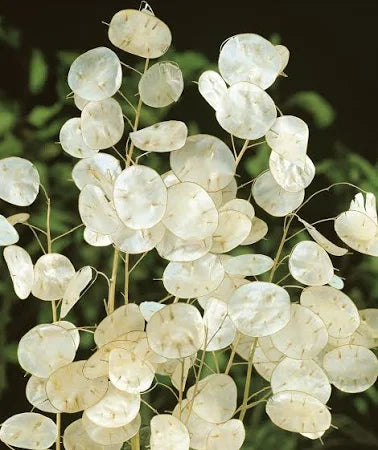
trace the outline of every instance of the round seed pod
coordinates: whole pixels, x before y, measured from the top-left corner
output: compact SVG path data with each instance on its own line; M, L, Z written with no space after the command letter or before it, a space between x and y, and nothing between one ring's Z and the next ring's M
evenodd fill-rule
M139 304L140 311L144 318L146 322L148 322L154 313L162 309L165 305L162 303L155 302L151 301L146 301Z
M15 244L19 240L19 236L18 233L13 225L9 223L7 219L4 216L0 215L0 246L7 246Z
M63 255L55 253L50 253L40 257L35 264L34 269L34 281L32 289L32 294L41 300L47 301L58 300L62 298L67 287L70 281L75 275L75 270L69 259Z
M42 411L50 413L58 413L59 411L52 405L47 396L46 391L46 385L47 379L37 377L33 375L29 379L26 386L26 397L30 404L34 407Z
M3 422L0 431L0 441L1 441L8 446L13 446L25 449L44 450L54 444L58 433L56 425L51 419L38 413L31 412L29 413L23 413L14 415Z
M129 167L122 172L117 178L114 185L114 191L113 196L115 208L119 217L126 226L133 229L143 229L150 228L157 224L163 217L166 211L167 203L167 189L163 181L158 173L147 166L138 165Z
M273 371L277 367L278 361L271 361L267 358L265 354L259 346L257 346L254 353L253 358L253 365L259 375L265 380L270 382ZM245 355L247 360L249 359L248 355Z
M259 254L246 254L233 257L223 261L223 265L226 273L234 277L240 277L255 276L259 275L268 271L272 268L273 264L273 260L269 257L265 255Z
M326 432L324 431L320 432L314 433L299 433L303 436L312 440L320 439L324 434Z
M34 270L32 261L28 252L21 247L15 245L11 245L4 248L3 255L11 277L16 295L21 299L26 299L30 294L34 280Z
M214 71L209 70L202 73L198 81L198 85L199 91L203 98L211 105L213 109L217 110L221 106L222 98L225 94L227 90L227 86L225 82L222 77L218 73Z
M250 202L246 200L242 199L235 198L227 202L220 207L220 211L232 210L237 211L245 215L252 221L255 216L255 212L254 208Z
M368 216L374 223L378 224L377 208L375 195L369 192L366 193L366 200L363 195L360 191L355 196L350 205L350 210L358 211Z
M169 121L161 122L145 128L130 133L130 138L134 145L141 150L151 152L170 152L179 149L184 146L187 137L188 129L184 122L172 120Z
M205 328L205 332L206 338L203 347L205 351L216 351L228 347L234 340L236 334L236 330L235 326L227 314L227 304L216 298L211 298L207 300L205 315L203 317Z
M235 179L235 177L233 177L230 182L227 186L220 190L220 192L222 195L222 200L221 205L225 204L229 201L236 198L237 190L237 183Z
M328 376L331 383L340 390L344 392L355 393L362 392L366 390L376 382L378 374L378 362L374 353L370 350L364 347L357 345L345 345L336 348L325 354L323 360L323 366Z
M112 240L110 235L106 235L104 234L98 233L86 227L84 229L83 237L84 239L89 245L97 247L101 247L108 246L112 244Z
M151 450L189 450L190 439L187 427L178 419L171 415L165 414L161 414L153 417L150 423L151 431L150 446Z
M163 180L163 181L167 188L176 184L180 183L180 181L176 176L172 170L170 170L161 176Z
M234 291L228 303L228 313L239 332L249 336L255 337L271 335L286 326L290 318L290 299L289 295L285 289L272 283L262 282L255 281L241 286Z
M0 199L17 206L28 206L32 204L38 195L39 190L40 180L38 172L34 165L29 161L25 159L17 157L0 158Z
M288 431L302 433L317 433L327 430L331 424L331 415L326 406L314 397L303 392L291 391L283 391L273 395L268 401L266 405L266 412L274 424L283 429Z
M60 313L60 317L64 318L77 302L79 301L81 294L91 281L92 279L92 268L89 266L85 266L79 270L69 282L63 296L61 308Z
M207 450L222 450L226 448L229 450L239 450L242 446L245 439L245 431L244 426L242 421L236 419L232 419L224 423L215 425L208 435L207 440Z
M318 355L326 345L328 340L328 335L326 327L323 321L313 312L309 308L296 304L291 304L291 314L290 319L286 326L271 336L272 341L275 347L287 356L296 359L311 359Z
M46 390L47 396L52 405L59 411L67 413L73 413L81 411L97 404L104 396L108 390L109 384L107 377L100 377L93 380L86 379L83 374L83 368L86 361L76 361L59 368L52 373L48 379L46 385Z
M26 213L17 213L7 217L7 221L13 226L19 224L24 223L28 221L30 217L30 214Z
M237 287L249 283L249 281L242 278L232 277L227 274L225 274L224 278L218 287L213 291L209 294L202 296L197 298L201 306L206 310L208 302L211 298L216 298L224 302L224 303L228 303L229 299Z
M88 51L77 57L71 65L68 75L68 83L72 91L83 99L91 101L101 101L113 96L118 90L122 83L122 72L120 60L116 54L108 48L104 47L98 47Z
M213 237L213 244L210 250L214 253L226 253L240 245L248 236L251 230L252 223L250 219L244 214L234 210L226 210L220 212L218 226L215 231Z
M302 283L311 286L321 286L330 282L334 274L332 262L327 253L323 248L313 241L302 241L294 247L289 258L288 267L293 278Z
M230 85L243 81L255 84L261 88L266 89L271 86L280 72L282 64L281 58L276 49L270 42L257 34L247 33L230 37L223 45L220 52L218 63L220 72L225 81Z
M89 103L89 100L87 100L81 97L77 94L74 94L74 102L76 107L81 111L83 110L85 106Z
M112 44L121 49L129 53L145 58L157 58L163 55L168 49L171 43L172 38L171 33L166 24L152 14L146 11L140 11L132 9L118 11L113 17L109 25L108 36Z
M289 61L290 55L290 53L287 47L283 45L275 45L275 48L279 55L281 60L280 72L281 76L283 72L287 65Z
M344 287L344 282L342 278L336 275L334 275L328 284L330 286L336 289L342 290Z
M166 306L154 314L147 323L146 331L149 346L157 354L169 359L184 358L192 355L198 351L204 343L205 333L203 320L198 310L192 305L181 303L174 303Z
M85 158L93 156L97 153L98 150L95 150L87 146L84 141L82 136L81 125L81 118L72 118L64 123L60 131L59 138L60 143L64 151L74 157L79 158Z
M168 61L162 61L151 66L142 76L139 82L138 88L141 100L145 104L151 107L158 108L164 107L178 101L183 91L184 86L183 75L178 65L175 63Z
M166 232L165 228L159 221L159 223L150 228L137 230L129 228L121 223L115 232L111 233L111 238L115 247L121 251L131 254L140 254L152 250L163 238Z
M79 347L80 343L80 335L79 331L76 326L72 323L67 321L60 320L53 323L53 324L61 327L68 331L69 331L70 335L74 342L75 347L76 351Z
M99 444L92 440L83 425L83 421L81 418L70 424L65 430L63 436L63 445L66 450L89 450L87 449L96 450L121 450L123 444L121 443L106 445Z
M359 311L360 320L360 324L356 332L352 335L349 344L360 345L369 348L373 348L378 347L378 309L374 308L367 308Z
M252 222L251 230L248 236L241 244L242 245L250 245L259 241L264 238L268 231L268 227L265 221L256 217L253 217Z
M274 345L270 336L265 336L263 337L259 337L258 340L258 347L262 350L264 354L268 359L270 361L278 364L280 361L284 359L285 355L277 349Z

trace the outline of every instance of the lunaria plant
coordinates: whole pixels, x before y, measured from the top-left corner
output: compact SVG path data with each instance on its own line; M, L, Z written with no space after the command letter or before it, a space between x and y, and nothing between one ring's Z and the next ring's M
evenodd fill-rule
M186 124L173 119L138 130L142 107L160 108L180 100L183 90L183 76L177 63L160 59L171 45L171 30L144 4L141 10L126 9L115 14L108 25L109 38L114 50L103 46L89 50L73 61L67 79L79 112L62 126L59 140L64 151L78 159L71 173L78 192L78 207L83 227L83 245L108 248L114 254L104 318L94 329L95 348L85 361L74 358L80 344L80 333L87 329L64 320L100 274L95 267L75 267L65 255L55 253L50 228L50 199L32 162L15 156L0 160L0 198L21 208L32 204L40 191L47 199L47 228L36 228L25 210L10 217L0 216L0 239L16 295L22 300L32 296L52 305L52 322L38 324L19 339L18 356L20 366L27 373L26 396L33 410L10 417L1 424L0 439L6 446L40 450L63 445L66 450L102 449L119 450L128 440L133 450L140 449L140 424L150 427L150 450L238 450L246 437L243 422L246 412L258 403L266 403L266 413L276 426L311 439L321 438L333 424L328 404L332 387L348 393L363 392L375 383L378 372L377 358L371 349L378 345L378 309L358 310L334 268L350 249L374 257L378 256L378 228L375 196L345 182L351 202L350 208L331 219L341 244L332 243L302 216L302 207L327 188L306 197L305 190L314 178L315 167L307 153L309 130L303 119L282 114L266 91L284 71L289 59L289 50L253 33L231 36L221 47L217 71L205 71L198 80L199 93L214 110L219 126L231 136L230 146L219 138L206 134L189 135ZM129 273L149 251L156 251L167 264L161 280L168 295L154 301L136 301L129 297ZM128 53L144 59L144 72L140 75L139 100L132 119L125 120L120 102L129 100L121 91L123 65ZM266 141L270 148L269 167L253 181L238 186L237 171L243 156L251 147ZM268 224L258 217L261 210L274 217L283 218L283 233L274 255L258 254L256 243L269 236ZM157 411L145 395L158 386L157 375L168 375L172 385L166 387L176 400L174 410ZM17 244L19 224L25 224L48 243L36 262ZM161 174L146 164L149 152L168 153L171 170ZM235 358L245 359L245 380L240 393L232 376ZM290 227L299 220L303 239L282 259L283 248L292 245ZM255 371L267 381L264 390L250 394ZM124 290L116 293L116 277L124 261ZM214 359L215 373L203 376L208 352ZM148 421L141 413L141 404L148 405L155 415ZM276 270L285 264L289 274L278 281ZM228 351L228 364L219 364L218 356ZM233 256L229 253L239 247L250 252ZM247 185L252 195L241 198ZM126 141L126 152L115 147ZM289 276L298 284L283 284Z

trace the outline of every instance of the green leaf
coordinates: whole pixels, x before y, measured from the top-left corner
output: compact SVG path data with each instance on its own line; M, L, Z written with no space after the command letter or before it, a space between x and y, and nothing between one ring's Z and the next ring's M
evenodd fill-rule
M20 30L17 29L12 27L6 26L2 23L3 19L4 18L0 17L0 41L4 42L5 43L11 47L17 50L20 46L21 38L21 34Z
M34 94L38 94L43 88L46 82L48 73L48 66L46 62L45 58L42 52L38 49L33 49L31 58L30 62L29 77L29 87L30 91Z
M12 129L15 125L18 119L19 109L18 105L7 101L1 101L0 106L0 136L6 133Z
M61 110L62 106L60 103L56 103L51 106L37 106L32 109L28 116L28 120L30 124L38 128L44 125Z
M336 115L335 111L330 103L326 99L316 92L312 91L303 91L295 94L291 97L287 103L287 107L298 107L302 109L311 114L313 119L316 126L320 128L325 128L329 126L334 122Z
M18 363L17 350L18 344L15 342L13 342L6 345L5 350L5 357L7 361L13 363L17 364Z
M17 156L22 155L23 148L22 146L22 142L18 139L13 135L13 134L9 133L0 141L0 153L1 155L12 156Z

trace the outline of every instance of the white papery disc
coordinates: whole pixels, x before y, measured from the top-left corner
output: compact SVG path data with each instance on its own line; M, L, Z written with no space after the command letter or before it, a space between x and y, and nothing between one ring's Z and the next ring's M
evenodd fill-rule
M282 74L282 73L286 67L289 61L290 55L290 53L287 47L283 45L275 45L275 48L279 55L280 55L281 63L280 70L280 74Z
M13 225L24 223L28 221L30 217L30 214L26 213L17 213L7 217L7 221L12 225L15 226Z
M76 351L74 342L69 332L62 327L52 324L40 324L33 328L24 335L19 342L17 354L19 363L25 371L42 378L46 378L56 369L70 363L74 359Z
M236 419L232 419L224 423L215 425L213 429L210 432L207 438L207 443L206 450L239 450L242 446L245 439L245 431L244 426L242 421Z
M147 301L140 303L139 307L142 314L146 322L148 322L154 313L162 309L165 305L162 303L155 302L151 301Z
M293 432L298 432L315 433L327 430L330 426L331 422L331 415L327 407L316 398L303 392L291 391L284 391L273 395L268 401L266 405L266 411L269 417L275 425L285 430Z
M236 289L232 295L228 303L228 313L239 332L252 337L267 336L283 328L288 323L290 316L290 299L289 295L285 289L272 283L254 281Z
M306 154L305 158L304 167L302 168L286 159L276 152L272 151L269 160L269 169L276 182L285 190L289 192L299 192L301 191L310 185L315 175L315 167L310 158Z
M140 407L140 394L133 394L116 389L111 383L105 395L105 396L96 404L86 409L87 418L97 425L108 428L115 428L124 426L130 423L138 415Z
M213 374L201 379L198 384L194 399L193 398L195 386L190 387L187 393L188 400L193 402L193 411L204 420L215 424L225 422L230 419L235 415L237 395L237 388L235 382L230 376L223 374Z
M336 339L345 338L351 336L358 327L360 323L360 318L357 308L351 299L347 295L340 291L329 286L314 286L306 288L301 292L300 303L304 306L309 308L321 318L326 325L329 335Z
M161 177L162 179L167 188L176 184L180 183L180 181L177 177L172 170L171 170L161 175Z
M300 360L288 358L287 357L281 361L274 370L271 377L271 385L273 394L283 391L299 391L309 394L325 404L328 402L331 394L331 387L327 376L318 364L312 360Z
M92 279L92 269L90 266L86 266L81 268L69 282L63 296L61 308L60 313L60 317L64 318L76 303L79 301L81 294L91 281Z
M110 342L131 331L143 331L145 323L142 315L137 305L135 304L129 304L117 308L114 312L103 319L98 325L94 334L94 338L96 345L100 347Z
M334 275L328 284L330 286L336 289L342 290L344 287L344 282L343 278L340 277L336 275Z
M81 125L81 118L72 118L65 122L60 130L59 139L60 143L64 151L74 157L79 158L85 158L93 156L97 153L97 151L87 146L84 141L82 136Z
M87 100L81 97L77 94L74 94L74 102L76 107L81 111L83 110L85 106L89 103L89 100Z
M156 248L161 257L170 261L183 262L193 261L207 254L212 246L212 238L210 237L201 240L191 239L181 239L168 230L166 230L162 239L157 245Z
M163 363L167 361L167 359L153 351L150 346L147 338L144 332L145 336L138 341L134 348L130 350L138 356L138 358L144 361L148 361L155 368L157 364Z
M270 130L266 134L266 141L273 151L292 163L297 165L303 168L305 164L308 140L309 136L309 130L307 124L300 118L293 116L286 116L286 115L277 118Z
M323 432L311 433L299 433L303 436L309 439L314 440L319 439L324 435L325 431L321 431Z
M200 240L208 237L212 235L216 229L218 224L218 212L213 201L205 190L197 184L189 182L184 182L172 186L168 188L168 195L167 206L163 221L164 225L175 235L184 240Z
M223 97L227 91L227 86L225 82L221 76L215 71L208 70L202 73L198 81L198 85L199 91L203 98L216 110L220 107Z
M47 379L37 377L33 375L29 379L26 386L26 397L30 404L34 407L42 411L50 413L57 413L59 412L51 403L48 399L46 392L46 385Z
M290 255L288 264L290 272L294 279L304 284L311 286L319 286L327 284L332 279L334 272L332 262L326 251L318 244L312 241L302 241L294 247Z
M229 210L237 211L242 213L245 215L252 221L255 216L255 212L254 208L250 202L246 200L242 199L235 198L227 202L221 206L220 211L224 211Z
M79 330L73 323L66 321L62 320L58 320L60 321L53 322L53 324L61 327L68 331L69 331L70 335L74 342L75 347L76 351L79 347L80 343L80 335Z
M0 431L0 440L9 446L13 446L25 449L43 450L54 444L58 433L56 425L51 419L38 413L31 412L13 415L2 423Z
M2 215L0 215L0 246L8 246L16 243L19 239L19 235L14 226L8 222L8 220Z
M222 205L227 203L229 201L236 198L237 190L238 187L237 184L235 177L233 177L228 185L219 191L222 195Z
M351 337L350 344L361 345L365 347L370 348L378 347L378 308L367 308L359 311L360 319L360 324L357 330Z
M350 205L350 210L359 211L367 215L371 219L372 219L374 223L378 224L377 211L376 200L375 195L370 192L366 192L366 200L363 195L360 191L355 196Z
M151 250L161 241L166 231L165 227L160 223L150 228L137 230L129 228L121 223L115 232L110 235L114 246L123 252L131 254L140 254Z
M151 431L150 446L151 450L189 450L190 439L187 427L178 419L171 415L165 414L161 414L153 417L150 423Z
M268 231L268 227L265 221L256 217L253 217L252 222L251 230L248 236L241 244L242 245L250 245L259 241L264 238Z
M108 246L112 244L112 240L110 235L106 235L99 233L96 232L86 227L84 230L83 237L84 239L89 245L97 247L101 247Z
M112 199L114 181L121 172L120 162L114 156L104 153L99 153L93 157L80 160L74 167L72 171L72 177L77 187L81 190L87 184L95 185L103 189L109 199Z
M221 261L216 255L210 254L206 255L194 261L181 263L175 262L170 262L163 273L163 283L166 290L170 293L181 298L194 298L208 294L215 290L220 284L224 277L224 270Z
M114 185L114 194L113 192L114 203L117 213L124 224L130 228L135 229L141 229L150 228L157 224L162 218L166 210L167 204L167 189L162 179L158 173L149 167L140 165L136 165L125 169L117 178Z
M226 187L233 179L235 172L235 162L233 154L227 145L219 139L213 136L205 134L199 134L188 137L184 147L170 154L170 164L173 171L178 178L182 181L187 181L199 184L208 192L216 192Z
M131 140L136 147L144 151L153 152L168 152L177 150L184 146L187 137L188 129L184 122L172 120L169 121L161 122L140 130L130 133Z
M121 450L123 443L109 445L105 446L94 441L90 437L83 425L83 420L79 419L69 425L65 430L63 436L63 443L65 450Z
M91 380L83 376L83 368L86 361L76 361L59 368L54 371L47 380L46 389L47 396L52 405L61 412L70 413L78 412L88 408L98 403L104 396L108 390L109 384L107 377L101 377Z
M323 366L328 376L331 383L340 390L344 392L355 393L362 392L366 390L376 382L378 374L378 363L377 358L372 351L364 347L357 345L345 345L336 348L326 353L323 359Z
M233 257L229 258L223 262L225 272L232 276L240 277L255 276L259 275L268 271L272 268L273 264L273 260L269 257L265 255L259 254L246 254Z
M13 284L16 295L21 299L26 299L30 294L33 285L34 275L33 263L28 252L21 247L14 245L10 245L4 249L3 253Z
M227 314L227 304L216 298L211 298L207 301L205 313L203 317L205 328L206 340L203 347L205 351L216 351L228 347L234 340L236 334L236 330L235 326Z
M150 318L147 324L146 330L149 347L156 353L167 358L184 358L192 355L200 349L204 342L205 335L204 324L203 320L198 310L192 305L181 303L177 303L166 306L157 312Z
M277 115L277 111L274 103L271 97L263 90L256 85L248 82L239 82L230 86L225 94L222 98L221 104L216 112L216 117L221 127L236 137L243 139L254 140L263 137L271 127L276 119Z
M289 192L283 189L275 180L270 171L266 171L257 178L252 187L252 193L255 200L258 205L272 216L279 217L285 216L296 209L302 204L304 197L304 190L297 192Z
M219 219L218 226L213 235L213 244L210 250L215 253L226 253L240 245L248 236L251 230L252 223L250 219L244 214L234 210L228 210L219 212Z
M34 283L32 289L32 294L39 299L47 301L57 300L62 298L70 280L75 276L75 270L69 259L63 255L55 253L50 253L40 257L35 264L34 269Z
M328 339L328 335L326 327L323 321L313 312L309 308L296 304L291 304L291 315L290 320L285 327L271 336L272 341L276 348L289 357L296 359L313 359L326 346Z
M127 9L118 12L113 16L109 26L108 34L109 38L113 45L129 53L145 58L157 58L163 55L168 49L171 43L172 38L171 33L166 24L149 12Z
M7 157L9 158L0 159L0 199L17 206L28 206L32 204L38 195L39 190L40 180L38 172L34 165L29 161L25 159L17 157Z
M209 294L202 296L198 297L198 300L201 306L206 310L208 300L212 298L216 298L224 302L224 303L228 303L229 299L236 288L242 285L249 283L249 281L242 278L232 277L227 274L225 274L224 278L218 287L213 291Z
M270 382L272 374L278 363L277 361L273 361L269 360L261 348L257 346L254 353L253 358L253 365L259 375L266 380ZM246 354L244 359L248 360L250 355Z
M183 91L184 86L183 75L178 65L175 63L168 61L162 61L151 66L142 76L138 86L140 97L142 99L143 103L151 107L158 108L167 106L174 102L177 102Z

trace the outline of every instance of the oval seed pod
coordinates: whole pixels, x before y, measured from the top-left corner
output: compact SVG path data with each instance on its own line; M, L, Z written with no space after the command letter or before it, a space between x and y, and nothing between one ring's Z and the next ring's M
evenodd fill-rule
M106 149L115 145L122 137L124 129L124 122L122 110L118 102L112 98L108 98L101 101L88 103L84 108L81 115L81 127L83 139L87 146L93 149Z
M106 235L99 233L96 232L86 227L85 227L83 235L84 240L90 245L92 246L99 247L108 246L112 244L112 239L110 235Z
M141 77L138 87L140 97L143 103L151 107L158 108L164 107L178 101L183 91L184 86L183 75L180 68L176 63L168 61L162 61L151 66Z
M63 255L55 253L49 253L40 257L35 264L34 269L34 281L32 289L32 294L41 300L47 301L58 300L62 298L70 280L75 276L75 270L69 259Z
M279 363L280 361L284 359L285 355L275 347L270 336L266 336L264 337L259 337L258 340L258 347L262 350L264 354L268 359L270 361L275 363Z
M303 392L289 391L283 391L273 395L268 401L266 405L266 412L274 424L283 429L288 431L302 433L315 433L327 430L331 424L331 415L326 406L314 397Z
M62 147L64 151L74 157L79 158L85 158L93 156L99 151L95 150L87 146L84 141L82 136L81 125L81 118L71 118L63 124L59 134L59 140Z
M220 107L223 97L227 91L227 86L225 82L221 76L216 71L208 70L202 73L198 81L198 88L200 93L205 100L216 110Z
M46 378L58 368L70 363L74 359L76 351L75 344L70 332L60 326L53 324L40 324L33 328L24 335L19 342L17 353L20 366L27 372L41 378Z
M206 338L203 347L204 351L216 351L228 347L234 340L236 334L236 330L235 326L227 314L227 304L216 298L211 298L207 300L206 306L206 310L203 317Z
M263 90L254 84L247 82L239 82L230 86L225 94L222 98L222 102L216 112L216 117L218 122L222 128L238 138L252 140L258 139L265 135L272 126L276 119L277 115L277 111L274 103L271 97Z
M328 284L330 286L336 289L342 290L344 287L344 282L343 278L340 277L336 275L334 275Z
M74 94L74 102L76 107L81 111L83 110L85 106L89 103L89 100L87 100L81 97L77 94Z
M248 236L251 230L252 223L250 219L244 214L234 210L228 210L219 212L219 219L218 226L215 231L213 237L213 244L210 250L214 253L226 253L240 245Z
M33 375L29 378L26 387L26 397L30 404L34 407L42 411L55 414L59 412L51 403L48 398L46 392L46 385L47 379L37 377Z
M212 238L208 237L200 240L192 239L182 239L172 233L166 229L163 237L155 248L161 257L170 261L179 262L184 262L193 261L200 258L208 253L212 245Z
M364 347L357 345L345 345L336 348L325 354L323 360L323 366L328 376L331 383L340 390L344 392L355 393L362 392L366 390L376 382L378 374L378 363L377 358L372 351Z
M274 370L277 366L279 361L271 361L265 354L261 348L257 346L254 353L252 361L253 361L253 365L259 375L266 380L270 382L272 374ZM245 358L248 362L249 354L245 354ZM250 348L247 349L250 351Z
M294 247L290 255L288 263L289 270L294 279L304 284L311 286L321 286L330 282L334 274L332 262L327 253L323 248L313 241L302 241Z
M224 302L224 303L228 303L229 299L237 287L249 283L249 281L245 279L230 276L227 274L225 274L224 278L218 287L213 291L209 294L202 296L198 297L198 300L201 306L206 310L207 304L211 298L215 298Z
M247 216L251 221L252 221L255 216L255 212L254 208L250 202L246 200L242 199L235 198L227 202L221 206L220 211L232 210L240 212Z
M273 264L273 260L269 257L265 255L259 254L246 254L233 257L223 261L223 265L226 273L232 276L240 277L255 276L259 275L268 271L272 268Z
M64 318L77 302L79 301L81 294L91 281L92 279L92 268L89 266L85 266L79 270L69 282L63 296L61 308L60 313L60 317Z
M171 43L172 38L171 33L166 24L152 14L146 11L140 11L132 9L126 9L118 12L113 16L109 25L108 36L113 45L129 53L145 58L157 58L163 55L168 49Z
M265 221L256 217L253 217L252 222L251 230L248 236L240 245L250 245L259 241L264 238L268 231L268 226Z
M146 322L148 322L154 313L162 309L165 305L162 303L155 302L151 301L146 301L139 304L140 311L144 318Z
M7 246L15 244L19 240L19 236L18 233L13 225L9 223L7 219L2 215L0 215L0 246Z
M65 430L63 436L63 445L66 450L121 450L123 444L119 443L110 445L103 445L95 442L91 438L84 427L82 419L78 419L70 424Z
M150 228L157 224L162 219L167 207L167 189L163 181L158 173L149 167L140 165L136 165L127 168L118 176L115 182L113 195L114 203L117 213L124 224L130 228L135 229L141 229Z
M153 417L150 423L151 431L150 446L151 450L189 450L190 439L188 431L185 425L178 419L171 415L165 414L161 414Z
M179 149L184 146L187 137L188 129L184 122L172 120L158 123L148 127L130 133L130 138L134 145L141 150L151 152L170 152Z
M266 89L273 84L280 72L282 63L281 58L273 45L267 40L256 34L246 33L244 34L239 34L229 38L221 47L218 63L220 73L226 82L230 85L243 81L255 84L261 88Z
M162 176L163 181L167 188L176 184L180 183L180 181L177 177L172 170L170 170L162 175L161 178Z
M0 440L8 446L13 446L25 449L43 450L53 445L57 437L58 433L56 425L51 419L38 413L31 412L13 415L2 423L0 431Z
M34 277L34 270L32 261L29 254L21 247L14 245L10 245L4 249L3 253L13 284L16 295L21 299L26 299L30 294L33 285Z
M17 157L10 157L6 158L0 159L0 199L17 206L28 206L32 204L38 195L39 190L40 180L38 172L34 165L29 161L25 159Z
M222 189L220 191L222 195L222 200L221 205L225 204L229 201L236 198L237 190L238 188L237 183L235 177L233 177L228 185Z
M257 178L253 184L252 189L252 193L255 200L258 205L272 216L279 217L285 216L296 209L302 204L304 197L304 190L297 192L289 192L283 189L275 180L270 171L266 171Z
M229 300L228 305L228 313L239 332L252 337L266 336L276 332L286 326L290 318L290 299L289 295L285 289L272 283L254 281L247 284L236 289Z
M80 343L80 335L79 330L73 323L66 321L60 320L53 323L53 324L61 327L68 331L69 331L70 335L74 342L75 347L76 351L79 347Z
M366 200L361 192L360 192L355 195L355 196L350 205L350 210L358 211L363 213L367 215L374 223L378 224L377 212L376 199L373 193L367 192L366 195Z
M374 308L368 308L359 311L360 320L360 324L356 332L352 335L350 340L350 344L360 345L365 347L370 348L378 347L378 309Z
M286 326L271 336L272 341L275 347L287 356L296 359L313 359L326 346L328 339L328 335L326 327L323 321L313 312L309 308L296 304L291 304L291 316L289 321Z
M221 450L225 449L230 450L239 450L242 446L245 439L245 430L242 420L232 419L224 423L215 425L213 429L210 432L207 438L207 450Z
M287 47L283 45L275 45L275 48L279 55L281 60L280 73L280 75L283 75L283 72L287 65L289 61L290 55L290 53Z
M138 254L150 251L162 240L166 232L165 226L160 222L150 228L134 230L121 223L120 224L116 231L111 234L111 238L115 247L124 252L131 254Z
M26 213L17 213L7 217L7 221L13 226L18 224L25 223L29 220L30 216L30 214Z
M175 262L170 262L164 271L163 276L163 283L166 290L173 295L183 298L194 298L208 294L214 291L220 284L224 277L224 268L219 258L215 255L209 253L202 257L194 261L181 263Z
M147 323L146 332L149 346L157 354L169 359L180 358L184 358L192 355L200 349L204 341L205 333L203 320L198 310L192 305L181 303L174 303L166 306L154 314Z

